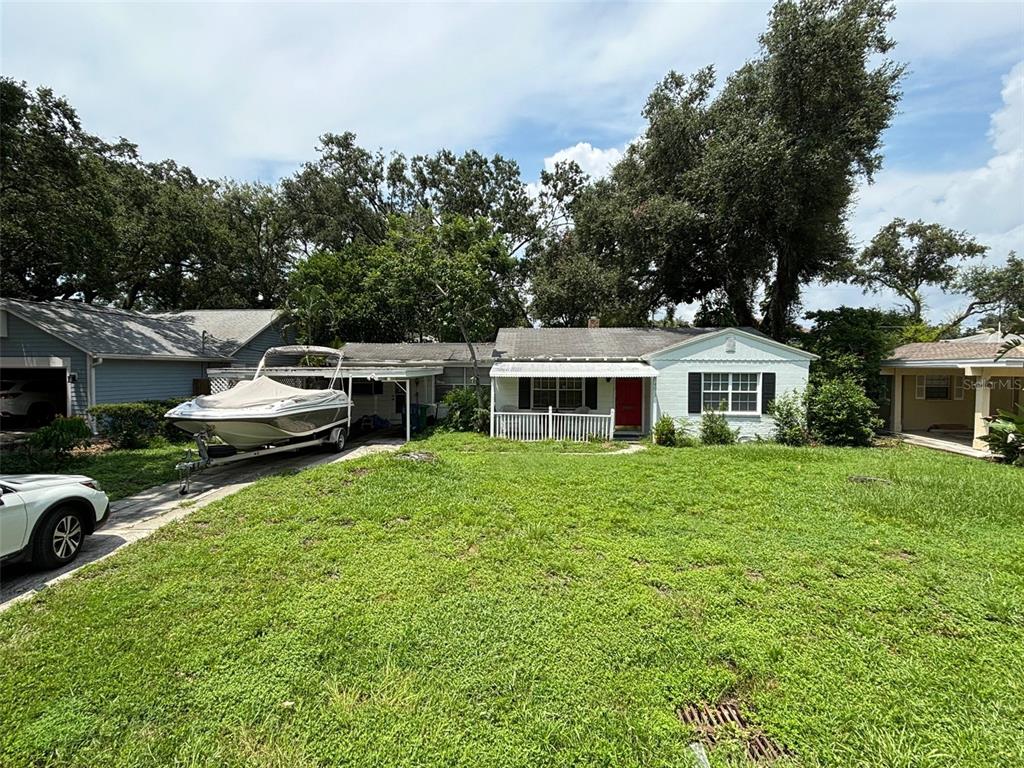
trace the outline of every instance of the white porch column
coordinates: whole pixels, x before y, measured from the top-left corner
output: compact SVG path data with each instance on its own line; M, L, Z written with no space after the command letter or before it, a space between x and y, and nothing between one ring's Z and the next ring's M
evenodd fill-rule
M980 375L975 378L975 404L974 415L973 448L984 451L988 446L981 438L988 434L989 426L985 419L989 415L991 404L991 391L990 387L991 377L986 375Z
M892 410L892 431L895 433L901 433L903 428L902 421L903 383L903 374L897 371L893 375Z
M495 432L495 378L490 378L490 418L489 422L490 428L490 436L494 438Z

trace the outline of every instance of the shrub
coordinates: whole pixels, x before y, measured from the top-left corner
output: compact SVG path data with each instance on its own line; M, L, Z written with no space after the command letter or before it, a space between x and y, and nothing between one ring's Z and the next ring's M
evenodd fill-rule
M172 441L180 441L188 439L188 435L172 425L163 418L167 410L184 401L184 398L97 405L90 408L89 412L96 421L97 431L111 442L116 448L134 448L147 446L159 434Z
M474 389L451 389L443 398L442 403L448 407L448 412L443 422L445 428L452 431L469 432L473 431L486 432L489 426L489 410L485 408L479 408Z
M1002 456L1005 461L1020 466L1024 466L1024 404L1019 404L1015 412L999 410L998 415L988 419L989 425L989 433L982 438L989 446L991 451Z
M663 446L675 446L677 439L677 432L676 423L674 419L668 415L662 415L656 420L653 431L653 440L655 444Z
M700 439L703 444L710 445L728 445L736 442L740 431L730 427L724 414L717 411L705 411L702 416L700 428Z
M844 446L870 446L875 431L882 427L882 421L876 416L877 407L856 381L848 378L823 380L810 389L807 398L809 431L814 439L827 445Z
M31 434L28 441L30 450L51 453L58 459L66 459L74 449L87 444L92 434L90 427L82 417L64 417L58 416L48 425L40 428Z
M803 446L808 444L810 440L807 419L807 399L803 393L793 391L776 399L771 406L770 413L774 420L774 439L781 444L793 446Z

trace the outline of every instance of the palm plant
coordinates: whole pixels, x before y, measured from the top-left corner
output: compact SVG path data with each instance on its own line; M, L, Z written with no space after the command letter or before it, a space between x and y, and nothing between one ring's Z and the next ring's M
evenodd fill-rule
M981 438L987 443L993 452L1001 455L1008 463L1012 463L1018 466L1024 466L1024 404L1018 404L1015 412L999 410L997 416L989 417L989 433Z

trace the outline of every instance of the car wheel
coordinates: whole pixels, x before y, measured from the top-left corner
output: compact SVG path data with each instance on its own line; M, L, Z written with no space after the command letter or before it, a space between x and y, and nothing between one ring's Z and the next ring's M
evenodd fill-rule
M76 558L80 551L84 542L85 532L80 513L71 507L59 507L48 514L45 520L38 530L33 546L33 563L44 568L55 568L67 564Z

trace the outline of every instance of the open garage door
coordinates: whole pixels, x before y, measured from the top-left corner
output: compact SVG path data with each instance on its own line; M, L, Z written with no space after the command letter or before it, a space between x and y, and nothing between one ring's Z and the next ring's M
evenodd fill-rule
M0 373L0 417L6 426L40 426L50 423L56 415L68 415L68 370L63 367L40 367L20 368L4 366Z

